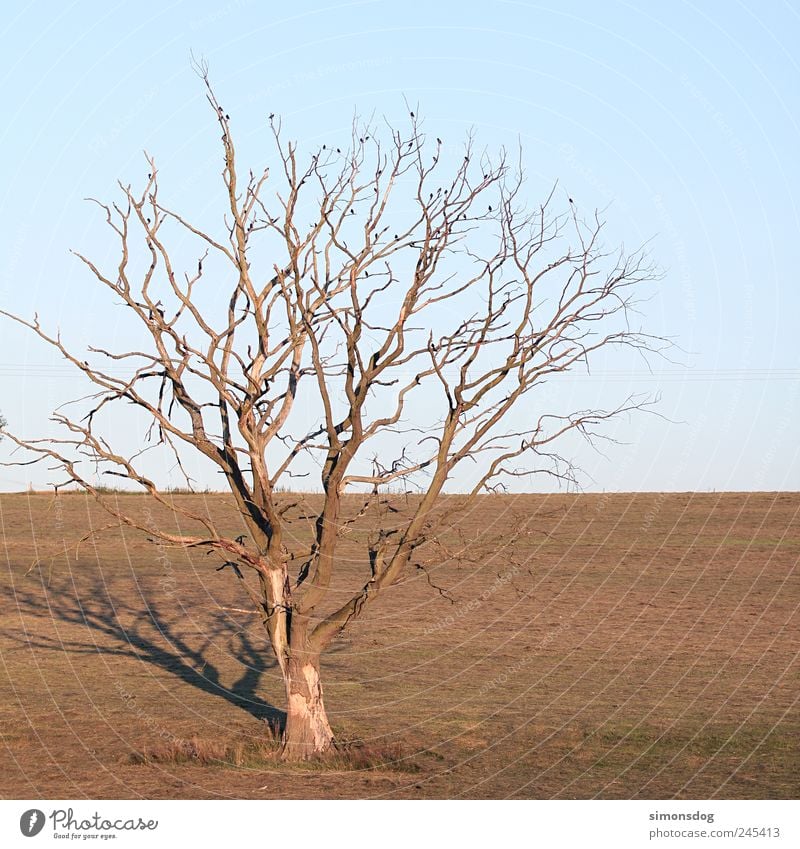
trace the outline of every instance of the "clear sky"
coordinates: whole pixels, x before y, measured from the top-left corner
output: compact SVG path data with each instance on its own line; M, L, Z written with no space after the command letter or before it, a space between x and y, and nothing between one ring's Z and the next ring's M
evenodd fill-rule
M652 377L636 359L588 378L566 378L560 399L589 395L609 404L631 391L661 392L660 418L645 416L619 422L612 434L625 443L579 454L588 490L800 490L800 391L798 251L800 182L800 12L786 2L449 2L226 2L104 3L5 3L0 40L3 109L0 223L0 306L25 315L38 311L43 323L81 345L114 337L119 314L68 251L71 247L110 262L113 247L87 195L113 199L116 179L142 179L145 147L159 161L162 195L175 208L206 215L218 208L219 136L190 63L190 51L207 59L217 93L232 117L242 153L259 166L268 150L267 113L281 114L287 134L311 144L345 131L353 112L404 115L404 97L419 106L430 132L456 141L474 126L481 144L524 146L532 202L543 196L555 182L584 209L606 208L610 237L632 247L650 238L652 255L666 272L645 309L644 324L650 331L675 336L677 363L656 364ZM48 431L47 416L53 406L81 392L82 385L39 341L4 321L0 325L0 409L15 432L31 437ZM46 472L0 468L0 489L15 490L49 481ZM140 431L133 421L120 423L124 439L135 441Z

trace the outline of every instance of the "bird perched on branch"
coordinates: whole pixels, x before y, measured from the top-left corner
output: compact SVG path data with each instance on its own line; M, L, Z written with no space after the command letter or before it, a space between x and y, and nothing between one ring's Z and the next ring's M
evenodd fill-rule
M238 578L243 579L243 575L238 565L233 561L225 561L221 566L217 567L215 571L222 571L225 567L230 566L233 570Z

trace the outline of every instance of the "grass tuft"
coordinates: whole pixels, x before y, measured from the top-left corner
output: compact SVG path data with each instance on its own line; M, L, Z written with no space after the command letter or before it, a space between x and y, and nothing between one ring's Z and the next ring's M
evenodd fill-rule
M324 755L301 762L284 764L280 759L281 746L280 729L276 724L267 723L267 733L259 739L215 740L194 736L184 739L176 738L151 744L130 753L123 759L124 763L132 765L168 764L172 765L191 764L210 766L257 768L280 766L287 769L296 768L313 771L358 771L388 769L406 772L419 772L420 768L399 743L369 744L359 740L337 741L333 748Z

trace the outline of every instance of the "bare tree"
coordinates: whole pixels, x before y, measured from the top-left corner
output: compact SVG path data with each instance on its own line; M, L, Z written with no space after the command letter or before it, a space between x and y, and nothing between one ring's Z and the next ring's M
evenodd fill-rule
M224 214L219 233L200 227L162 202L154 159L141 189L120 183L121 200L99 206L119 246L119 262L109 270L75 254L145 331L145 349L119 351L94 346L79 355L38 322L10 315L58 351L96 387L82 417L57 410L52 419L66 430L63 439L8 438L66 473L56 485L78 485L96 498L117 525L139 528L158 544L215 552L223 559L262 619L286 687L285 758L303 758L326 751L335 740L323 703L319 658L330 642L436 544L445 513L439 507L446 482L470 460L470 484L459 507L524 475L539 473L572 482L576 470L555 446L570 431L594 440L602 423L646 403L632 396L612 407L559 415L524 403L545 380L589 362L596 352L615 346L653 352L662 342L631 328L634 293L655 274L643 253L606 252L601 243L603 223L596 215L584 221L571 201L557 213L554 192L539 207L524 206L522 165L477 151L471 136L456 159L444 153L441 140L426 137L413 111L405 130L354 122L348 143L324 144L302 157L296 143L284 141L279 120L270 116L278 174L240 170L230 121L200 69L220 129L223 153ZM141 459L114 448L114 435L101 427L108 409L133 404L151 420L150 441L167 447L181 465L188 449L200 452L224 477L248 532L233 539L211 517L162 491L141 469ZM287 510L275 491L318 468L322 492L310 547L303 551L287 531ZM126 511L97 484L96 471L131 481L197 531L172 534ZM371 531L365 543L365 577L348 599L333 606L329 590L337 567L337 546L355 522L371 518ZM409 512L397 513L386 494L398 490L415 493ZM168 246L180 239L199 245L191 261ZM343 493L360 493L359 509L344 517ZM213 312L223 286L225 307Z

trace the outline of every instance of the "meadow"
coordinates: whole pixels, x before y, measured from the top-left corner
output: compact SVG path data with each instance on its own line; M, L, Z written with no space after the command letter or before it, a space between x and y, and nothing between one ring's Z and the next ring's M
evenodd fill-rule
M15 798L796 798L800 790L800 654L800 493L552 495L483 496L451 529L453 557L412 572L337 640L323 661L326 705L345 754L324 764L283 765L276 760L274 732L285 697L261 628L231 572L204 555L159 547L132 531L112 530L76 547L80 535L106 521L92 499L76 494L21 493L0 495L4 561L0 618L1 797ZM363 579L365 563L357 528L343 550L333 600ZM234 529L238 519L224 495L174 495ZM175 522L140 496L119 495L127 510L151 510L158 523ZM296 508L297 539L309 531L302 512L314 511L315 495ZM409 509L399 495L395 509Z

